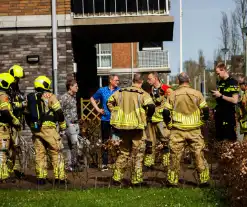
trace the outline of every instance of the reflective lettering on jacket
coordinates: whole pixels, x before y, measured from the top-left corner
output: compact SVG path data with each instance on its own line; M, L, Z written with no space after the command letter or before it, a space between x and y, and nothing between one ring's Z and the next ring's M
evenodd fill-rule
M200 91L195 90L188 86L181 86L176 90L169 96L167 101L165 104L165 108L171 111L171 123L168 123L169 127L173 126L171 127L177 128L183 130L187 130L199 128L199 127L205 123L202 120L202 115L201 110L205 107L207 107L207 104L203 97L203 96Z
M146 125L146 119L145 106L146 106L153 103L152 99L149 94L144 91L143 89L139 88L135 85L133 85L130 87L124 88L120 90L115 92L108 100L107 105L109 109L111 112L111 117L110 124L114 127L118 129L132 130L133 129L144 129Z

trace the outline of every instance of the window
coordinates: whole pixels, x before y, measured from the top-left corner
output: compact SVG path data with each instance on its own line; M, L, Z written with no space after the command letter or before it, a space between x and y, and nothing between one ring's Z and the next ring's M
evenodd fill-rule
M97 55L97 68L112 68L112 44L98 44L96 45Z

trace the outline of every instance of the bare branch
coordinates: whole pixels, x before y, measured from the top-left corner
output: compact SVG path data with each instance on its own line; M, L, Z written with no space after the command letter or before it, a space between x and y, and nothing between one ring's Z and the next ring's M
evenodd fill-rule
M222 12L222 19L220 27L222 36L222 43L224 48L229 48L229 43L230 35L229 28L228 17L226 13L224 12Z
M230 47L231 55L232 55L236 56L235 55L239 54L239 37L240 39L239 29L237 23L236 13L232 13L231 16L231 27L230 31L231 43Z
M236 5L235 16L236 14L236 21L238 26L241 32L242 28L247 27L247 0L234 0L234 1ZM241 37L242 41L241 48L244 53L245 51L245 35L242 31L241 33Z
M219 45L217 50L216 48L214 51L214 61L221 62L223 59L221 49L219 49L220 47Z
M202 50L200 49L198 52L199 57L198 62L199 70L200 74L205 68L205 58Z

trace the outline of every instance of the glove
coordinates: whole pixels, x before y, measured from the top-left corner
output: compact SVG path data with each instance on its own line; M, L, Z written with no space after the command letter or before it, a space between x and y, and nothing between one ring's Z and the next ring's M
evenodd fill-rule
M154 96L155 98L159 98L161 96L157 93L155 93Z
M167 129L170 130L172 129L172 123L168 123L170 124L167 124Z
M60 136L65 136L65 130L63 130L59 132Z
M23 108L27 106L27 101L24 101L23 100L22 105Z
M148 123L152 123L152 117L147 117L147 121Z
M21 129L21 124L18 119L15 119L13 125L12 126L18 131L22 130Z

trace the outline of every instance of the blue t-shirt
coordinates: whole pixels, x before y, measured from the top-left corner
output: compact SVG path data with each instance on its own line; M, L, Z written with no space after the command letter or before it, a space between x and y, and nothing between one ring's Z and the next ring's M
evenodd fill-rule
M107 106L107 102L110 96L116 91L120 89L121 88L117 87L113 90L110 90L108 86L100 88L99 88L95 94L93 96L94 99L98 101L99 99L101 104L102 104L102 108L103 108L105 113L101 116L101 120L104 121L110 121L111 115L110 111L109 111Z

